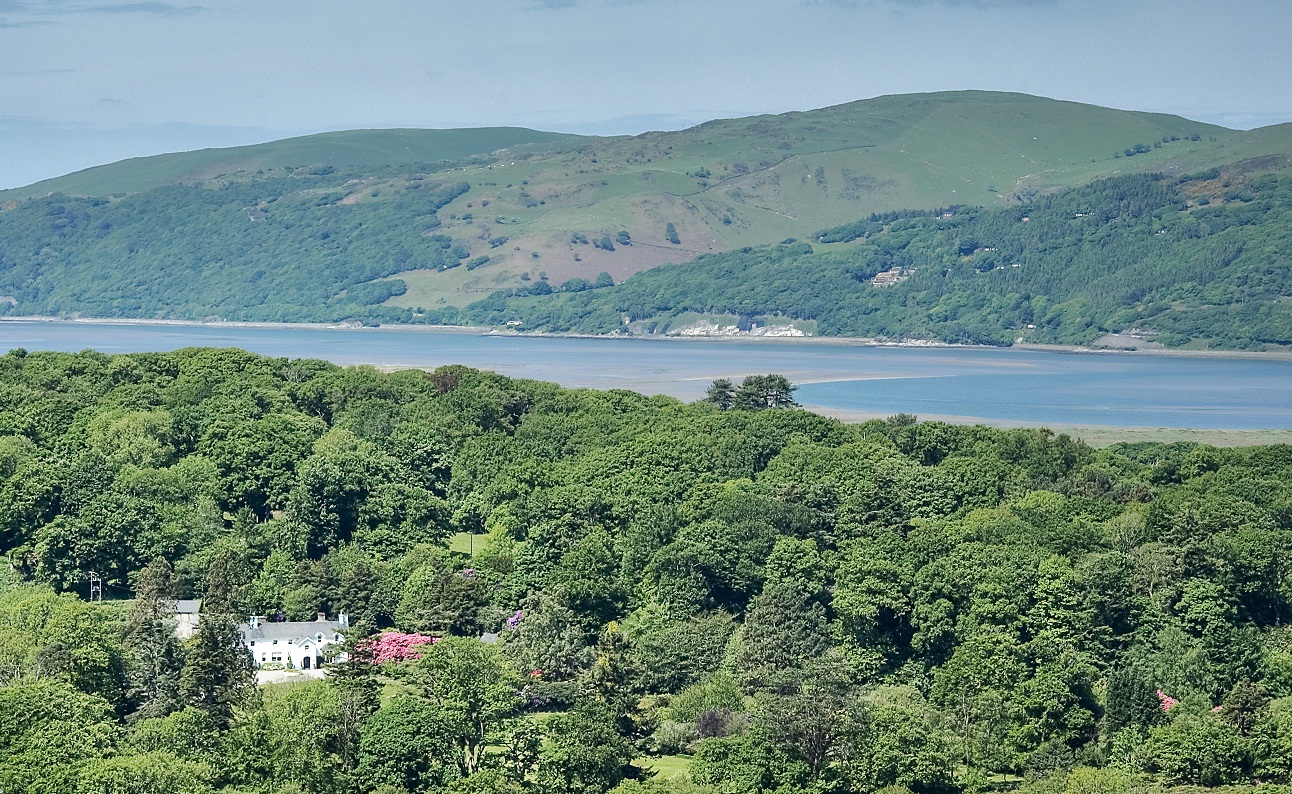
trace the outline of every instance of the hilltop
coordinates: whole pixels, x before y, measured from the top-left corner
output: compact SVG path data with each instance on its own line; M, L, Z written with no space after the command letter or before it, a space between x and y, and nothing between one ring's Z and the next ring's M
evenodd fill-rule
M546 145L572 146L584 139L578 136L516 128L474 128L437 130L413 129L355 130L323 133L246 146L208 149L135 158L99 166L14 189L0 191L0 202L59 194L93 197L119 196L171 185L205 183L231 178L251 179L265 176L265 172L291 172L297 170L349 169L440 164L478 157L498 150Z
M1243 174L1279 170L1292 152L1292 124L1241 132L1167 115L1117 110L1016 94L971 91L881 97L818 110L709 122L686 130L610 138L568 136L513 129L438 131L387 130L334 133L230 150L214 150L125 161L0 194L0 294L13 300L13 313L264 320L459 321L481 309L460 310L493 294L604 286L657 266L798 238L814 241L821 230L892 212L950 207L1017 208L1105 177L1158 172L1171 178L1244 161Z

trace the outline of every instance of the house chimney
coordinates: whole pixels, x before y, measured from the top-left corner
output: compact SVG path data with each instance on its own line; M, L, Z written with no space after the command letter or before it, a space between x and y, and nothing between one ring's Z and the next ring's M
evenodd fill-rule
M253 614L249 616L248 621L249 626L253 629L257 629L259 625L260 621L260 616Z
M339 627L344 629L349 627L349 621L348 614L343 611L339 613L338 618Z
M327 621L327 613L323 611L319 611L317 614L317 621Z

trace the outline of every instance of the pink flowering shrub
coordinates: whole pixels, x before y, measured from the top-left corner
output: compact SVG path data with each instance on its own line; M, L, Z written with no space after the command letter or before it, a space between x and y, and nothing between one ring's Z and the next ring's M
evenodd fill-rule
M387 662L401 662L420 657L420 646L439 642L439 638L415 633L385 632L377 637L361 642L356 648L356 657L374 664L381 664Z
M1178 699L1171 697L1159 689L1156 693L1161 703L1162 712L1167 712L1179 703Z

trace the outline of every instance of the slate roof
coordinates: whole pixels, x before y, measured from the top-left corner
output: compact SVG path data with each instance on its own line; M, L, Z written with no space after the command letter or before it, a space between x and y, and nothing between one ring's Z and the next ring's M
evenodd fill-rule
M262 622L254 629L247 623L242 624L239 628L243 636L248 640L289 640L306 639L315 640L318 633L323 633L325 641L331 641L331 635L343 631L339 621L317 621L285 622Z
M200 600L196 599L180 599L175 602L176 606L176 614L197 614L200 610Z

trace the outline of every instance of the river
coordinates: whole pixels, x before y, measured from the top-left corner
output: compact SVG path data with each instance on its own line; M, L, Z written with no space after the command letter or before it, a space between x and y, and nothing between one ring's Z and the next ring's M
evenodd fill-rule
M1284 359L1055 352L984 348L876 347L822 340L781 339L701 340L532 337L419 328L351 329L291 326L200 325L7 320L0 322L0 349L122 352L171 350L191 346L239 347L269 356L319 358L342 364L429 368L454 363L576 387L619 388L692 400L701 397L712 379L776 371L800 385L796 398L805 405L850 418L906 412L929 418L987 421L991 424L1232 429L1292 429L1292 361Z

